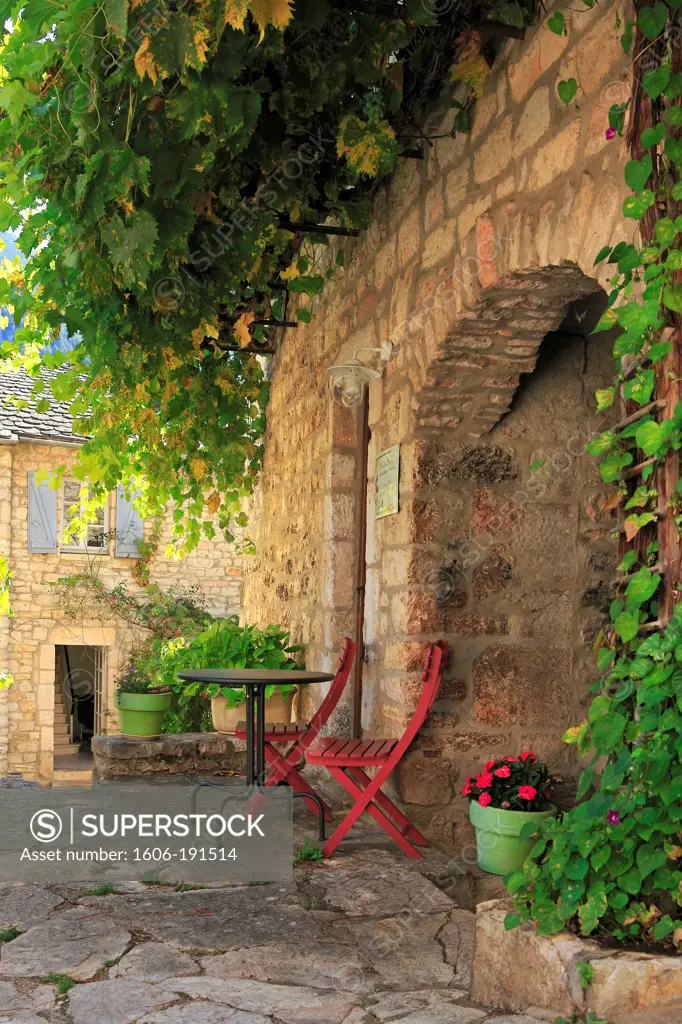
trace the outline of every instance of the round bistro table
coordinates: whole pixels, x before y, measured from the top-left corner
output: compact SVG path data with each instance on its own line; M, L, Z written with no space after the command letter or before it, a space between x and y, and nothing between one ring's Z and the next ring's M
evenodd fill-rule
M335 677L332 673L298 670L233 669L221 669L187 670L178 673L179 678L189 681L238 687L244 686L246 690L246 753L247 757L246 774L246 786L264 785L265 767L265 688L270 685L292 684L303 685L332 681ZM255 771L254 768L254 722L255 724Z

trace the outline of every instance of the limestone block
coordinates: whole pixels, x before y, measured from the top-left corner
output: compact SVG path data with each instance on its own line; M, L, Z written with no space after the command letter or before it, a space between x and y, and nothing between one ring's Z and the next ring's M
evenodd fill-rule
M525 97L537 79L562 56L568 44L568 36L559 36L551 32L543 21L536 31L529 46L525 46L520 61L509 64L508 73L513 99L518 102Z
M532 191L537 191L545 187L568 173L577 156L577 149L581 131L581 120L576 118L537 151L532 162L529 187Z
M477 149L474 156L474 172L476 182L485 182L495 177L510 164L512 157L511 135L512 131L512 118L509 114L486 138Z
M531 926L521 926L508 932L504 928L504 919L511 906L507 900L495 900L477 905L476 926L476 948L473 967L472 986L472 999L477 1003L500 1010L519 1012L532 1005L552 1009L555 1013L569 1016L583 1007L583 995L574 965L584 954L584 945L580 939L563 935L550 937L538 936Z

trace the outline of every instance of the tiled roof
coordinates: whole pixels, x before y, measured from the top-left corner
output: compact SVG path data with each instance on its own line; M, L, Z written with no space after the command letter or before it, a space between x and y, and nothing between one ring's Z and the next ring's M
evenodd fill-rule
M26 371L8 373L0 373L0 444L21 441L29 441L34 438L75 442L84 441L85 437L75 434L72 428L72 417L69 411L69 402L55 401L48 386L40 397L50 402L50 408L45 412L36 412L36 399L32 392L34 380ZM27 401L29 405L22 409L17 408L5 400L10 397ZM42 370L45 381L53 377L60 371Z

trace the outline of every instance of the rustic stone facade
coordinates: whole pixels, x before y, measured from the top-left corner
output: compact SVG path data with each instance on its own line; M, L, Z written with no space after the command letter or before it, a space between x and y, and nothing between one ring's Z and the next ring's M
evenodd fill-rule
M560 732L578 716L592 668L590 644L598 631L614 565L612 531L594 461L581 455L586 440L601 424L592 393L610 377L609 339L589 337L611 272L593 265L598 249L633 232L622 218L624 142L605 138L608 108L628 96L627 62L613 27L617 5L607 2L577 17L579 35L554 36L544 24L505 44L475 110L472 135L434 139L422 161L405 160L375 198L369 230L346 248L346 268L315 305L313 323L285 334L274 366L260 509L253 527L259 553L246 566L244 614L249 621L283 621L307 650L308 665L330 667L344 635L353 636L359 516L368 515L363 727L369 735L395 735L403 728L419 692L419 669L427 641L444 636L453 650L441 699L399 773L400 794L431 835L461 848L469 839L465 802L456 795L464 773L488 757L531 745L555 762L564 760ZM368 510L358 508L360 415L331 400L326 371L364 347L389 340L394 351L371 389ZM372 492L376 454L396 443L401 444L400 513L374 521ZM556 96L556 81L572 73L588 93L568 108ZM428 135L438 135L452 124L452 111L430 119Z
M0 552L7 557L14 575L11 588L14 616L0 623L0 665L12 673L15 681L8 691L0 692L0 776L8 770L45 780L52 777L54 715L55 645L89 645L106 648L106 707L112 709L115 678L135 641L135 634L128 624L101 618L96 612L76 618L67 617L50 585L63 576L83 571L92 559L102 560L99 578L109 587L127 580L130 593L140 593L130 574L135 559L116 557L112 554L91 554L60 551L55 554L31 553L28 549L28 475L30 471L72 465L77 448L47 444L20 443L0 446ZM173 560L163 554L170 537L170 519L163 529L157 552L150 563L151 579L163 588L197 584L209 610L220 615L239 613L241 584L241 560L234 547L222 539L202 540L195 551L182 560ZM108 511L110 532L116 530L114 498L111 494ZM116 732L116 715L108 718L107 731ZM152 523L146 522L145 539L151 539ZM58 521L61 521L61 494L58 498Z

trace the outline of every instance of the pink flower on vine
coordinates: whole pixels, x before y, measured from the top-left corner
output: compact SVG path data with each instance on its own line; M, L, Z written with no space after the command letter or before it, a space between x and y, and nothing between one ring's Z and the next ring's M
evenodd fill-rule
M606 140L611 141L615 137L617 133L615 127L609 126L605 132L605 136Z
M607 817L607 821L609 824L618 825L620 824L620 813L616 810L612 809L608 811Z

